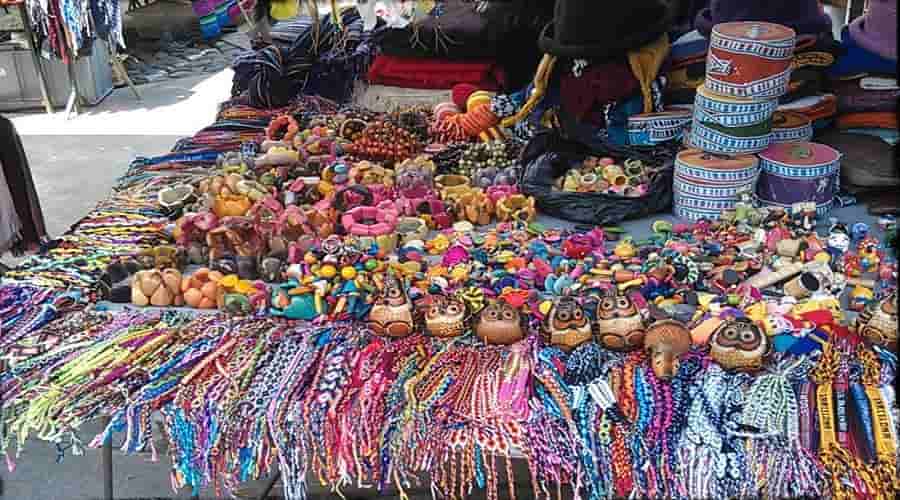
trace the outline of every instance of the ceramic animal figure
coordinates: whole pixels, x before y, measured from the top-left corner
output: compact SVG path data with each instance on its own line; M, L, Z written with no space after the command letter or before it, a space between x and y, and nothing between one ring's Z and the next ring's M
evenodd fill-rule
M442 338L449 338L461 336L467 332L467 325L468 314L466 304L455 297L445 296L437 296L434 300L428 307L425 313L425 322L426 332L432 336Z
M665 380L674 378L680 365L680 356L688 352L692 342L690 332L683 323L673 320L662 320L654 323L649 326L644 337L644 347L650 351L651 367L658 378Z
M895 351L897 347L898 331L897 295L896 291L880 301L872 302L865 307L856 320L857 330L860 335L871 342Z
M724 321L713 333L710 340L710 355L717 363L727 370L755 371L761 369L765 358L771 352L771 344L762 330L748 318L740 318L732 320Z
M504 345L511 345L523 339L525 335L522 323L522 318L518 310L505 302L501 301L491 303L482 309L478 317L475 327L475 334L487 344Z
M642 348L645 331L645 324L640 312L629 296L620 294L603 296L597 306L595 317L595 326L598 341L606 348L618 351L628 351Z
M578 346L593 339L593 332L589 320L582 307L574 297L566 296L560 296L553 304L544 322L543 328L544 332L544 338L547 343L567 352L574 350Z
M400 280L389 274L385 279L381 291L369 313L368 325L377 335L395 338L405 337L414 332L413 306L406 293Z

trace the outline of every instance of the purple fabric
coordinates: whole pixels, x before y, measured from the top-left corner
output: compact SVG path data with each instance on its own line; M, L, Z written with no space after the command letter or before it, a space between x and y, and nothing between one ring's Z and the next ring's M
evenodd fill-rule
M862 73L874 74L897 75L897 63L881 56L858 45L856 41L849 33L849 28L845 26L842 32L842 45L845 50L845 54L837 60L835 64L828 71L829 75L835 77L855 75Z
M741 21L760 21L776 23L791 27L799 34L815 34L832 31L832 20L824 11L817 0L756 0L752 1L744 0L713 0L710 7L699 12L695 20L695 29L708 38L714 25L719 23Z
M897 0L870 0L866 14L854 20L850 25L850 34L859 46L884 58L897 62Z
M868 90L860 88L860 79L851 80L835 81L830 84L838 100L838 113L886 112L895 110L897 101L900 97L900 90Z
M766 172L761 172L757 184L757 195L762 200L787 205L800 202L813 201L820 205L831 201L837 192L837 186L838 175L833 175L827 178L809 179L787 178L774 175Z

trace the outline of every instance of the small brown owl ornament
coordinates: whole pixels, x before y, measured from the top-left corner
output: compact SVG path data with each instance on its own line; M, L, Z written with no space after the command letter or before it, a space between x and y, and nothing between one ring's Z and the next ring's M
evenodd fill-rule
M442 295L434 297L430 305L428 305L425 311L425 327L428 334L435 337L444 338L451 338L460 336L465 334L467 330L468 312L465 303L456 297Z
M756 371L761 369L765 358L771 352L771 343L762 330L750 320L745 317L725 321L715 329L710 339L710 357L726 370L747 371Z
M582 307L574 297L568 296L561 296L555 300L543 324L544 341L566 352L570 352L583 343L591 341L593 336L592 327Z
M898 341L898 326L897 295L896 291L880 301L869 303L859 315L856 321L858 333L870 342L896 352Z
M381 336L396 338L405 337L413 333L414 327L413 306L405 292L401 281L392 275L388 275L384 280L381 291L369 313L368 325L373 332Z
M677 374L680 364L680 356L688 352L692 342L690 332L685 325L675 320L662 320L655 322L648 327L644 339L644 346L650 353L651 367L657 377L664 380L674 378Z
M475 334L487 344L500 345L511 345L523 339L525 335L522 323L522 317L519 311L504 301L497 301L489 304L482 309L476 320L475 329Z
M598 341L606 348L617 351L631 351L642 347L645 333L645 324L639 310L629 296L620 294L603 296L598 303L595 313L595 327Z

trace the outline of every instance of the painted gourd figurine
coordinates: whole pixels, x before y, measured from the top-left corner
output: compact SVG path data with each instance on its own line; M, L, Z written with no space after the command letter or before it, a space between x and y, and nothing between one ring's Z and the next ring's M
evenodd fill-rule
M768 338L759 327L747 318L738 318L733 320L725 321L713 332L710 342L710 357L727 370L755 371L761 369L765 358L771 352L771 345Z
M859 315L856 321L858 333L868 341L894 351L897 349L898 331L897 296L896 291L880 301L869 303Z
M396 338L406 337L412 333L414 329L413 306L406 293L400 280L389 274L384 280L380 291L369 314L368 325L375 334L382 336Z
M642 347L645 333L645 324L640 312L629 296L621 294L611 294L601 298L598 303L595 315L595 326L598 341L606 348L617 351L631 351Z
M593 331L587 316L582 307L574 297L568 296L560 296L552 305L544 321L543 330L545 342L566 352L570 352L583 343L591 341L593 337Z
M683 323L673 320L661 320L650 325L644 337L644 347L650 351L651 368L657 377L664 380L668 380L676 377L680 364L680 356L688 352L692 342L690 332Z
M499 345L511 345L525 338L522 317L518 309L503 301L498 301L490 304L482 309L476 321L475 330L476 335L488 344Z
M463 335L467 332L467 325L468 315L467 308L464 302L454 297L446 296L436 296L425 311L425 328L427 333L432 336L440 338L451 338Z

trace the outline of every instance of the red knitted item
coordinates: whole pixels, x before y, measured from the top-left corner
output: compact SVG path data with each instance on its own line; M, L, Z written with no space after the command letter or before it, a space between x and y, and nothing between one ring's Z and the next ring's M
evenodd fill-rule
M462 110L466 110L466 105L468 97L476 91L479 90L475 85L468 83L461 83L453 86L452 91L452 101Z
M472 84L477 90L499 91L506 79L504 71L493 61L462 62L431 58L415 58L381 55L376 56L368 71L367 79L370 83L407 88L449 90L458 84Z

